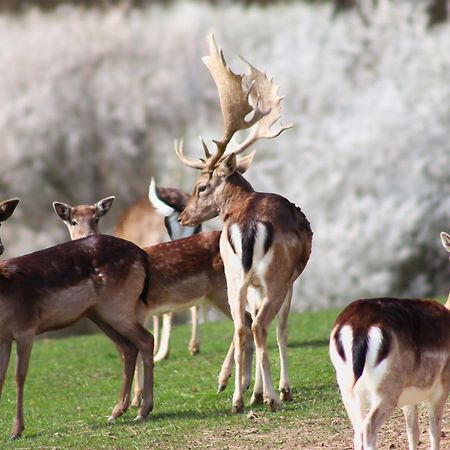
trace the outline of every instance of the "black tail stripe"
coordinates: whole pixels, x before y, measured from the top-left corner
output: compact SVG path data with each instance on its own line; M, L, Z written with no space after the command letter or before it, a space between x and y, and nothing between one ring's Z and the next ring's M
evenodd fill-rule
M356 383L361 376L363 372L365 364L368 347L368 338L367 333L354 332L352 353L353 357L353 371Z
M254 223L244 229L242 235L242 262L244 273L248 273L252 267L253 259L254 247L256 236L256 223Z
M346 357L341 338L340 333L341 329L342 328L338 329L334 336L336 348L339 355L344 362L346 362Z
M232 249L233 253L237 254L236 253L236 251L234 242L230 232L230 227L227 227L227 239Z

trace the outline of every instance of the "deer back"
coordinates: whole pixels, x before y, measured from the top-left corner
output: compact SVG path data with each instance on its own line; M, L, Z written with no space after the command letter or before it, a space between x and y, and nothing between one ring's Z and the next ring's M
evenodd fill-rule
M94 235L86 238L68 242L29 254L0 262L0 333L5 333L10 337L21 330L33 329L36 334L52 329L62 328L86 315L101 302L108 302L108 297L113 297L115 292L126 284L135 285L137 294L133 301L141 294L142 299L146 299L147 279L147 265L146 254L138 247L130 242L107 235Z

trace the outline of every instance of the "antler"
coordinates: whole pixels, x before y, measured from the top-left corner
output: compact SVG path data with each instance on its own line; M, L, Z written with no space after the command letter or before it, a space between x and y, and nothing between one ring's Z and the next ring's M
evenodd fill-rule
M244 78L244 83L253 87L250 92L250 96L254 103L260 103L263 110L268 111L257 123L251 132L243 142L235 149L231 153L238 155L243 152L259 139L264 138L271 139L277 137L284 131L293 127L293 123L285 125L280 124L280 128L272 133L270 128L281 118L281 102L284 97L278 97L277 93L279 86L273 82L273 79L269 79L266 75L253 66L243 58L241 58L249 67L249 72Z
M269 112L260 109L258 100L253 108L249 102L249 96L252 91L252 83L245 90L243 87L243 81L244 75L240 75L233 73L227 65L222 52L217 47L213 34L210 34L208 38L210 50L210 55L202 58L217 86L224 123L224 133L223 137L220 141L214 140L217 149L213 156L207 161L207 166L212 169L216 163L223 155L230 140L237 131L251 127ZM247 120L244 118L253 111L251 119Z
M277 96L278 86L264 74L248 63L250 70L248 75L235 74L227 65L222 52L217 46L213 34L209 34L208 39L211 54L202 58L210 73L216 85L219 95L224 124L224 134L222 139L213 141L216 145L216 152L211 155L205 142L200 137L205 154L205 160L195 161L190 160L183 154L182 143L176 144L176 151L183 163L191 167L208 171L213 170L216 163L224 157L225 151L233 135L238 131L256 126L249 135L237 148L230 152L237 155L243 152L256 141L262 138L273 138L294 125L290 124L285 126L280 124L280 129L271 133L271 127L280 119L280 103L283 98ZM249 119L245 118L251 113L253 113ZM248 101L251 97L252 104Z

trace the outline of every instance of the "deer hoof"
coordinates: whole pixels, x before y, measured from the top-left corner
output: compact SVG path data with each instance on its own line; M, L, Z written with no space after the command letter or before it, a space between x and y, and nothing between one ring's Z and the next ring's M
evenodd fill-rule
M196 344L189 347L190 354L193 356L196 355L200 353L200 349L199 345Z
M261 393L253 393L250 404L253 405L260 405L264 403L263 396L263 394Z
M16 440L20 438L21 436L21 434L13 434L10 436L10 440Z
M111 424L115 422L116 421L116 417L115 417L111 415L108 419L108 423L112 423Z
M139 414L139 415L136 416L134 420L134 422L139 423L143 422L144 420L143 416Z
M238 402L240 403L234 404L232 406L231 412L234 414L243 413L244 411L244 407L242 402Z
M269 399L264 402L268 405L268 406L271 412L273 412L278 411L281 407L281 403L276 399Z
M219 384L218 386L217 393L219 393L225 390L227 386L226 384Z
M283 402L289 402L293 400L293 397L292 392L290 388L282 388L280 391L280 400Z

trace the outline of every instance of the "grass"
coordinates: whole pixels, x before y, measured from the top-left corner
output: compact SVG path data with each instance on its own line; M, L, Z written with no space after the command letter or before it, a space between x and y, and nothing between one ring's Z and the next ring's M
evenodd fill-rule
M245 429L254 425L247 414L235 415L230 414L233 379L225 392L216 394L217 375L232 335L231 321L201 324L201 354L194 357L189 355L187 349L190 327L186 325L175 327L173 332L170 358L155 365L155 407L148 420L141 424L133 424L135 411L131 410L113 425L108 424L107 420L118 394L121 366L114 346L102 334L53 340L40 340L35 343L25 390L25 431L22 439L11 443L8 438L14 416L15 392L13 377L14 357L11 361L0 407L0 448L40 449L81 448L98 449L103 448L112 449L189 448L205 430ZM317 313L291 314L289 326L289 370L295 398L293 402L286 404L281 412L271 413L263 407L258 407L256 413L264 418L258 431L269 432L287 423L295 424L304 419L331 418L343 412L334 377L334 372L328 358L328 335L338 311L324 311ZM278 355L273 328L270 337L269 353L274 380L278 379L279 370ZM246 393L246 413L249 412L250 393Z

